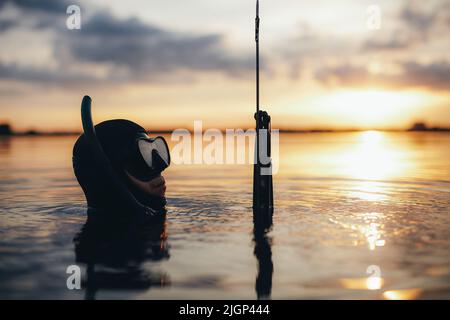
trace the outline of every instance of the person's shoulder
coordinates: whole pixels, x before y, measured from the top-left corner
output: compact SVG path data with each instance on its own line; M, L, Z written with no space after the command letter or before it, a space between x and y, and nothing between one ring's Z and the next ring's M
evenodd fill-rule
M72 154L73 154L74 158L76 156L78 156L86 150L87 146L87 144L84 137L84 134L81 134L77 139L74 145Z

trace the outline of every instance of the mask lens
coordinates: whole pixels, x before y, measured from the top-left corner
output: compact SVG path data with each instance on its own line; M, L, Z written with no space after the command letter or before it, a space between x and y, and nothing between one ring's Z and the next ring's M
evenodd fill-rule
M151 140L145 140L143 139L138 142L139 149L143 158L146 163L150 168L154 168L155 162L154 164L153 153L155 151L165 163L167 167L170 163L170 156L168 148L164 138L160 137L156 138Z
M146 140L139 140L138 142L138 146L141 154L148 167L152 168L152 153L153 147L152 143Z
M164 162L168 165L170 164L170 156L168 148L165 140L161 137L157 137L153 142L156 150Z

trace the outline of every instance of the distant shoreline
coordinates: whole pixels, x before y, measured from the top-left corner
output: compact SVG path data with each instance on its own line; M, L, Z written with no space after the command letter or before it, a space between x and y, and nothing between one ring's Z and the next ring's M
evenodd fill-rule
M416 122L408 129L360 129L356 128L336 129L319 128L307 129L279 129L279 133L328 133L351 132L377 131L390 132L450 132L450 128L442 127L430 127L424 122ZM70 136L81 135L82 131L39 131L35 129L29 129L25 131L14 131L9 123L0 123L0 136ZM148 130L152 134L172 134L176 129L170 130ZM227 129L221 129L224 134ZM191 133L194 131L186 129ZM248 128L244 130L250 130ZM207 130L203 130L204 133Z
M337 133L360 132L369 131L392 132L450 132L450 128L429 128L425 129L418 130L410 129L313 129L309 130L303 129L299 130L281 129L279 131L280 133L295 134L326 133ZM1 137L17 137L24 136L28 137L37 136L77 136L81 135L81 132L60 132L58 131L54 132L28 131L26 132L12 132L5 134L0 134ZM173 130L153 130L149 133L156 134L172 134ZM225 132L225 129L220 131Z

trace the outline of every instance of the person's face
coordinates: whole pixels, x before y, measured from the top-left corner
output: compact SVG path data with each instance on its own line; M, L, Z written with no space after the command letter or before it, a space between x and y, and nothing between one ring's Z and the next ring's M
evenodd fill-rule
M142 181L135 178L128 173L127 174L127 175L131 182L138 188L145 193L152 196L163 197L165 196L166 188L165 180L163 176L159 176L149 181Z

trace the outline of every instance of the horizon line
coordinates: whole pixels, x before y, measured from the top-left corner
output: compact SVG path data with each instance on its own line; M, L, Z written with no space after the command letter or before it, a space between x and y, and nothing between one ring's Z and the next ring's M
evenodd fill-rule
M332 129L326 128L304 129L278 129L280 133L292 134L299 133L335 133L358 132L376 131L383 132L450 132L450 128L444 127L431 127L429 128L424 128L420 129L408 128L401 129L397 128L379 129L381 128L369 128L365 129L357 128ZM32 130L14 131L7 133L0 132L0 136L70 136L81 135L83 131L43 131L30 129ZM157 134L172 134L176 129L172 130L152 130L146 132ZM183 128L190 133L194 133L194 130ZM245 131L250 130L254 130L254 128L243 129L239 128L234 129L240 129ZM229 129L219 129L223 134ZM208 129L201 130L203 135Z

